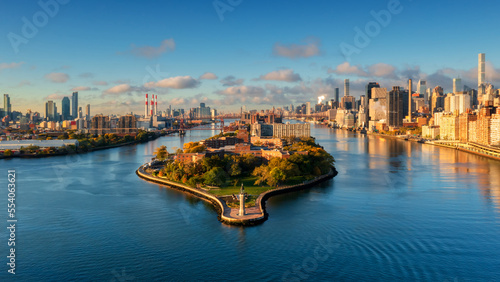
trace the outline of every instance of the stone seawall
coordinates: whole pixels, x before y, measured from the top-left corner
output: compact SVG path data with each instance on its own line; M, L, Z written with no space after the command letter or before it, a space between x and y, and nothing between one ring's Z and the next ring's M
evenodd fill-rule
M313 186L318 183L325 181L332 178L337 175L337 171L333 169L327 174L318 177L312 180L297 185L281 187L267 191L259 195L256 201L254 212L246 214L242 216L237 215L237 209L233 209L227 206L224 200L201 189L191 187L175 182L170 181L165 179L153 176L144 171L144 166L142 166L135 172L138 176L146 180L153 182L170 186L178 190L187 192L213 204L218 212L218 220L226 224L234 225L247 226L259 224L267 220L268 216L265 207L266 201L272 196L289 192L305 189Z

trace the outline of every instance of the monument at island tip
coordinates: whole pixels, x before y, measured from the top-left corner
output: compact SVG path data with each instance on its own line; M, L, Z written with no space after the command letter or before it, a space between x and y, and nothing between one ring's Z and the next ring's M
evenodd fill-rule
M239 199L240 203L239 216L244 216L245 214L245 200L246 196L245 195L243 183L242 184L240 190Z

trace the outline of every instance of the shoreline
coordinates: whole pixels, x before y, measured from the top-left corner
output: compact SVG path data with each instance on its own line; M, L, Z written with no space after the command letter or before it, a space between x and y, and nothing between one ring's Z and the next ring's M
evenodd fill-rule
M392 136L393 135L388 135L377 133L371 133L367 132L366 135L369 135L390 138L395 139L403 141L414 142L441 147L446 148L458 150L463 152L472 154L474 155L483 157L498 161L500 161L500 156L495 156L480 152L461 147L459 145L469 145L465 143L455 143L458 145L453 146L452 145L440 144L439 141L445 142L445 140L438 140L419 142L415 140L411 139L407 139L400 137L396 135Z
M267 220L269 216L266 210L266 201L273 196L290 192L302 190L313 186L318 183L326 181L335 177L338 173L334 167L328 174L319 176L312 180L300 184L281 187L269 190L260 194L259 195L254 206L246 209L246 214L242 216L238 216L238 209L228 207L225 201L218 196L213 195L206 191L201 189L192 187L150 175L144 171L144 164L136 170L136 174L142 179L167 186L174 189L189 193L201 199L212 203L217 211L218 215L218 220L223 223L230 225L245 226L250 226L260 224Z
M135 144L145 143L156 140L157 139L164 136L168 136L170 134L164 134L166 135L162 135L156 136L146 141L134 141L117 144L107 146L92 148L87 151L83 152L68 152L64 153L44 154L22 154L14 155L6 157L2 155L0 159L11 159L15 158L36 159L41 158L54 157L70 155L74 155L91 153L91 152L103 150L115 148L131 145L137 145Z

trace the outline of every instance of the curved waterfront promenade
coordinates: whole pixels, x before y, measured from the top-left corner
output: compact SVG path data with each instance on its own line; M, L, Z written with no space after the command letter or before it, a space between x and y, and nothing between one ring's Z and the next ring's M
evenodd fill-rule
M201 189L195 188L150 175L144 170L145 164L136 170L136 174L140 177L146 180L157 183L164 184L179 190L188 192L200 198L213 204L217 210L218 214L218 218L221 222L232 225L254 225L264 222L268 217L265 207L266 201L272 196L280 194L299 190L311 187L318 183L325 181L332 178L337 175L337 171L334 169L330 171L330 173L320 176L312 180L297 185L280 187L275 189L269 190L259 195L256 201L255 206L245 209L246 214L242 216L238 215L239 211L238 209L228 207L224 200Z

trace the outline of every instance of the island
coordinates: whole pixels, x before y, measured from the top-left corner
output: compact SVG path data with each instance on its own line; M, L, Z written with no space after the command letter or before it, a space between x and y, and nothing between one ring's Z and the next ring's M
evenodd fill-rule
M220 134L198 142L185 143L183 149L178 149L170 154L164 145L156 149L154 159L150 162L141 166L136 172L138 176L146 180L166 185L173 188L188 192L212 203L218 211L218 219L222 222L234 225L254 225L265 221L268 217L265 207L266 200L273 195L305 189L332 178L337 174L334 164L334 158L317 143L313 137L302 137L262 138L258 136L250 136L247 129L240 129L233 132Z

